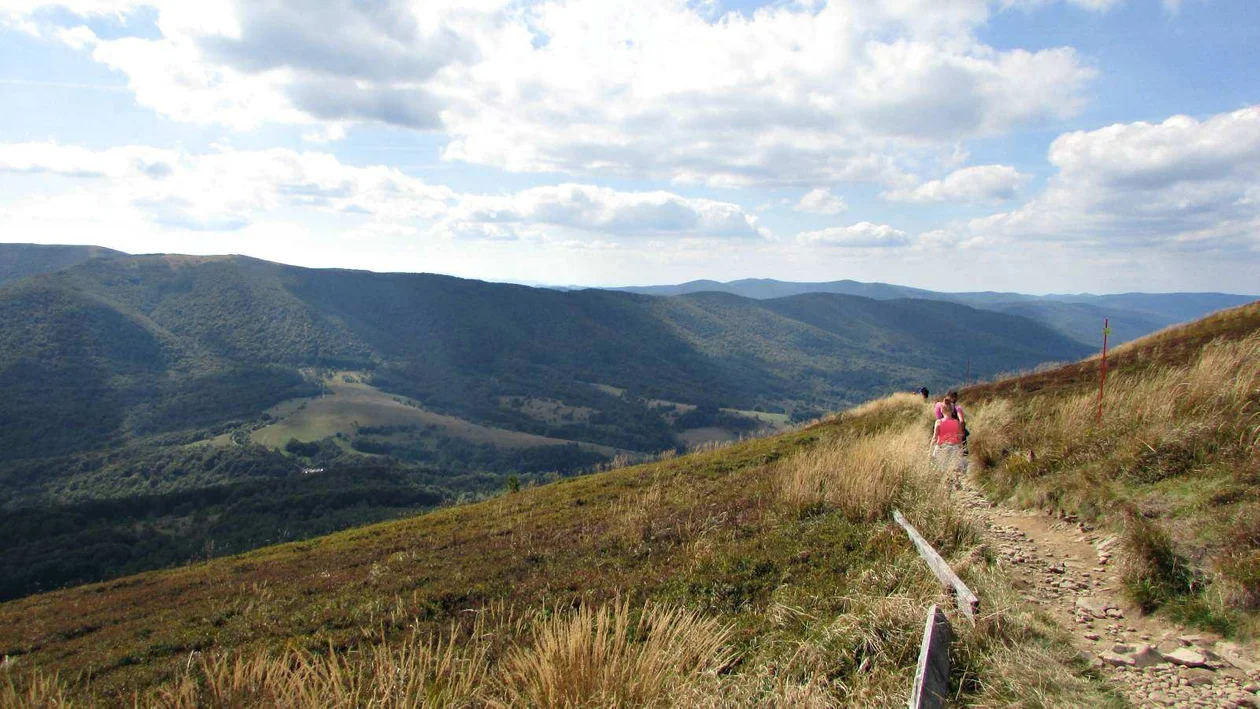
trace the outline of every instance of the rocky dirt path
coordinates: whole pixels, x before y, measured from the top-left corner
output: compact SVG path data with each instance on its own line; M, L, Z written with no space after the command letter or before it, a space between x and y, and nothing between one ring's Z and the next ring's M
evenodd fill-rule
M989 503L971 483L964 483L958 497L969 514L977 519L1003 564L1013 568L1017 586L1026 601L1039 605L1073 632L1079 646L1135 706L1220 707L1260 707L1260 666L1246 649L1207 633L1188 631L1156 617L1143 616L1123 598L1116 554L1120 553L1118 538L1069 519L1055 519L1036 511L1015 510Z

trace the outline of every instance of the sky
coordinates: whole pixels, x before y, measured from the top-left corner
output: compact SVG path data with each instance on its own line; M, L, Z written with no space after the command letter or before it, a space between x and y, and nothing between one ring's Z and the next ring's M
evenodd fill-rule
M0 0L0 242L95 244L134 253L242 254L303 266L442 273L489 280L554 285L637 285L746 278L880 281L948 291L996 290L1026 292L1216 291L1260 293L1260 5L1252 0L690 0Z

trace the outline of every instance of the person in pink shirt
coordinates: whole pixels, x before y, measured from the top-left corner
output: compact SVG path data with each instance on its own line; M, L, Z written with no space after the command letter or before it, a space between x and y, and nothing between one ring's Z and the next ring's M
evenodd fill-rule
M946 396L942 401L936 403L934 410L935 418L939 420L944 418L943 407L947 402L953 406L956 411L958 419L962 422L965 428L965 415L961 406L957 404L959 394L957 391L949 391Z
M948 398L941 403L942 417L936 420L934 424L930 454L937 469L952 473L961 471L963 456L964 426L953 403Z

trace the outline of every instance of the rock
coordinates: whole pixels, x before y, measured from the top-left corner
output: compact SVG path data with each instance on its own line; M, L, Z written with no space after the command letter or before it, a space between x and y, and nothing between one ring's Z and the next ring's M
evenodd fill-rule
M1106 617L1118 619L1124 618L1124 614L1121 609L1112 607L1105 610Z
M1100 660L1105 664L1116 667L1132 667L1136 666L1136 661L1132 656L1128 655L1119 654L1112 652L1104 652L1099 655Z
M1151 703L1165 705L1169 705L1173 704L1172 698L1162 691L1152 691L1147 697Z
M1169 653L1165 653L1164 656L1168 661L1181 666L1188 667L1205 667L1207 664L1207 659L1202 652L1194 648L1188 646L1179 648Z
M1215 680L1214 673L1209 670L1204 669L1194 668L1186 671L1184 675L1184 679L1188 686L1195 687L1212 684Z
M1246 672L1253 673L1260 671L1260 665L1250 659L1241 646L1236 643L1228 641L1220 641L1214 647L1215 652L1224 661Z
M1149 644L1142 644L1135 647L1131 655L1134 659L1137 667L1148 667L1166 662L1164 656Z
M1075 609L1079 612L1097 618L1106 617L1108 608L1114 608L1114 604L1097 597L1087 596L1079 596L1075 602Z
M1086 633L1083 637L1088 640L1094 641L1098 641L1100 638L1099 634L1091 632L1092 633Z

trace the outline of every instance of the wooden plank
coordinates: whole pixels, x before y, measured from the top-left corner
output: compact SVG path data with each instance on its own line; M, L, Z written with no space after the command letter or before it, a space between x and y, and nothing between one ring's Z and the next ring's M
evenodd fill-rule
M909 702L909 709L939 709L944 707L948 696L948 681L950 668L949 649L952 633L948 620L935 603L928 611L912 693Z
M979 599L936 551L904 517L899 510L893 510L893 518L905 530L921 556L942 584L948 589L952 589L957 607L966 617L974 622L975 614L979 608Z

